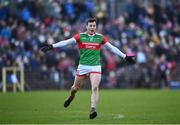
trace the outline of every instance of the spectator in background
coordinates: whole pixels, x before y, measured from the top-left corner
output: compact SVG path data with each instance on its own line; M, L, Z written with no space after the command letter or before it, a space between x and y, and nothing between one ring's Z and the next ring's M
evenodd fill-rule
M157 69L158 67L157 72L160 85L161 88L167 88L169 85L168 80L169 70L167 65L167 61L166 63L165 59L166 58L164 54L163 56L161 56L159 63Z

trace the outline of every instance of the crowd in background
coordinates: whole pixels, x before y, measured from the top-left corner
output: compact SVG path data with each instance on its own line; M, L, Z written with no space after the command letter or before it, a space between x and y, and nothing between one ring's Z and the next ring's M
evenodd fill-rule
M103 46L101 51L102 59L102 68L103 74L101 86L113 88L118 87L122 88L129 87L144 87L148 88L157 87L168 87L168 82L172 80L172 77L177 68L176 66L180 58L180 1L168 1L165 7L158 3L153 3L149 2L144 5L134 0L125 2L125 10L117 18L112 19L108 9L109 9L108 0L98 0L92 3L90 0L70 0L66 1L62 0L23 0L11 1L5 0L0 2L0 70L6 66L17 66L24 69L27 72L32 72L40 71L41 75L41 80L49 80L57 84L61 84L62 80L62 75L68 85L68 79L73 79L77 68L79 56L78 47L75 45L71 45L57 49L47 53L40 52L40 48L45 44L52 44L71 37L79 32L83 32L85 27L85 20L89 17L96 17L98 21L97 31L105 35L111 43L125 53L134 53L138 56L136 58L137 64L133 65L128 65L119 57L113 54L105 48Z

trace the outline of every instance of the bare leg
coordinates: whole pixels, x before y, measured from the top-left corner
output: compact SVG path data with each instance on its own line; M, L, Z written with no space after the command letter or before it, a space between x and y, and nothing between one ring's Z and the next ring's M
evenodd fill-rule
M71 88L71 96L75 96L75 94L80 88L85 78L85 76L76 76L74 82L73 86Z
M64 103L64 107L67 108L70 104L71 102L74 98L76 93L80 88L82 84L85 77L86 76L76 76L74 82L73 86L71 88L71 95L66 99Z
M96 106L99 99L99 86L101 79L101 74L93 73L91 75L90 73L91 88L92 93L91 96L91 106L90 119L92 119L96 117L97 115L96 110Z

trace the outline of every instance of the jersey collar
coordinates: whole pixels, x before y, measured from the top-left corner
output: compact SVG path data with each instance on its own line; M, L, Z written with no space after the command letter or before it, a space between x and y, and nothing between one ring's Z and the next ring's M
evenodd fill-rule
M85 33L89 36L95 36L97 34L95 33L91 35L86 32Z

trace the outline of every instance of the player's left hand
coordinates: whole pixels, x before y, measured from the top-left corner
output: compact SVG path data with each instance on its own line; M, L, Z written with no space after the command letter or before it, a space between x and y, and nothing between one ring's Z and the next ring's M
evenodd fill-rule
M135 59L135 55L126 55L125 60L130 64L135 64L136 63Z

